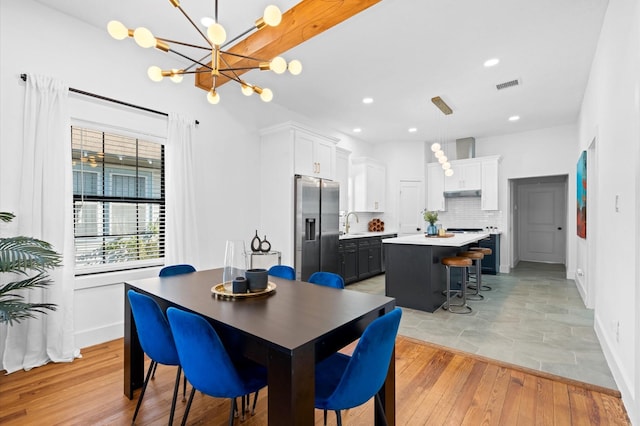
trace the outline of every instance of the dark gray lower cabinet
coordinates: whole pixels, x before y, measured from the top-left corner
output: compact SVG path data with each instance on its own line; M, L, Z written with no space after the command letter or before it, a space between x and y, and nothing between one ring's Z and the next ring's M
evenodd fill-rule
M482 265L482 273L495 275L499 272L500 268L500 234L491 234L489 237L479 241L478 244L480 247L484 247L492 249L492 254L484 257L481 263Z
M340 273L346 284L361 280L383 273L384 269L382 252L383 248L382 239L397 236L394 234L371 237L356 238L340 240L339 245Z
M354 282L358 280L358 245L356 241L347 241L339 241L340 273L346 283Z

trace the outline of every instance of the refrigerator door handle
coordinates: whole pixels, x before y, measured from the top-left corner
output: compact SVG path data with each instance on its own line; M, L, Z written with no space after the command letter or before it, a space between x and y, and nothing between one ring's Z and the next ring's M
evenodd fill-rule
M316 219L314 218L308 218L306 219L305 220L305 233L304 240L307 241L312 241L316 240Z

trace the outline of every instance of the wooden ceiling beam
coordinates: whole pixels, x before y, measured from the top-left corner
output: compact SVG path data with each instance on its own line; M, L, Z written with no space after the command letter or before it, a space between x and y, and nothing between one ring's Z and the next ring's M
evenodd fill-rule
M230 48L229 52L249 57L258 58L268 61L351 17L382 0L303 0L283 14L281 23L276 27L267 26L251 34ZM220 63L220 68L231 68L255 66L255 62L234 56L224 55L226 63ZM209 72L195 74L195 85L206 91L210 90L212 86L212 77ZM217 88L230 80L226 77L221 75L217 79ZM237 75L241 75L248 70L235 71Z

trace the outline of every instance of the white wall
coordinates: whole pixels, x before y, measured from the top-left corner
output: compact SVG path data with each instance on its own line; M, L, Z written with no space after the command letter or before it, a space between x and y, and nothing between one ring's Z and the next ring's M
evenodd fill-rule
M587 149L595 137L596 141L595 158L588 157L587 161L596 161L598 181L593 182L588 176L587 201L590 206L592 201L590 188L594 187L597 200L594 206L596 229L591 227L591 218L587 216L587 230L586 249L594 263L585 266L591 275L587 281L592 281L595 294L595 325L597 334L633 424L640 425L640 217L640 24L640 6L636 0L620 0L609 3L579 118L579 135L580 149ZM615 210L617 197L619 210Z

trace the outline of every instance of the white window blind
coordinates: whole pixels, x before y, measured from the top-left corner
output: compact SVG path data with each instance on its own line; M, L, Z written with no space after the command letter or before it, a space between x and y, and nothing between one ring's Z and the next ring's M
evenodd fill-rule
M72 159L73 167L75 255L77 273L87 273L126 269L161 263L164 256L164 214L165 210L164 183L164 149L162 145L130 136L72 126Z

